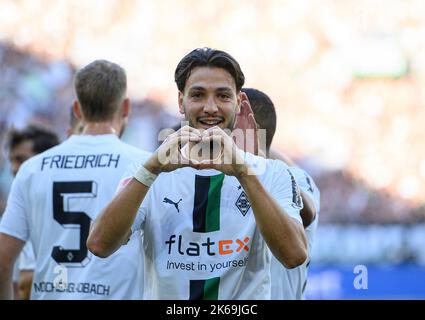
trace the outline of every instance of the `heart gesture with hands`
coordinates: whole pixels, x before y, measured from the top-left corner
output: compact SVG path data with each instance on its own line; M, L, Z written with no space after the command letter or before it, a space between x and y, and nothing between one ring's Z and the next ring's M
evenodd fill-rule
M186 167L191 167L197 169L215 169L222 172L227 175L236 176L242 175L248 173L248 167L245 163L244 158L244 153L237 146L229 135L223 130L216 126L202 131L189 126L185 126L176 132L168 136L161 146L154 152L144 165L146 169L155 174L173 171L179 168Z

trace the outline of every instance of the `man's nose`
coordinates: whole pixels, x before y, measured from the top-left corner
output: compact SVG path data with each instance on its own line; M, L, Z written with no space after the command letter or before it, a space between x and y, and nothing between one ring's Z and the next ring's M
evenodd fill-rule
M206 103L204 107L204 112L211 114L213 114L217 112L218 111L218 107L216 102L214 98L209 98Z

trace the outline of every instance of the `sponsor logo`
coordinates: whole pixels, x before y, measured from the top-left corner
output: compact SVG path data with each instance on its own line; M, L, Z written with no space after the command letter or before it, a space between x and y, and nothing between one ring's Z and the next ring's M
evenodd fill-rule
M222 255L226 255L243 251L249 252L250 249L249 244L250 237L246 237L242 239L227 239L215 241L212 241L210 237L207 237L206 241L200 243L192 241L188 243L185 242L182 235L178 235L172 234L169 238L165 243L168 247L168 253L169 255L175 252L179 253L181 255L195 256L199 256L204 253L210 256L213 256L217 254Z
M178 213L179 211L179 206L178 208L179 203L183 200L181 199L177 202L175 202L166 197L164 197L163 202L165 203L174 205L177 211Z

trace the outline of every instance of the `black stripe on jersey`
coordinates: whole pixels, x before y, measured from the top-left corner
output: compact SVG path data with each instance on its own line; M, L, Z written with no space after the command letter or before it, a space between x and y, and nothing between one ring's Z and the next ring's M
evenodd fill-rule
M190 289L189 300L218 300L219 287L220 281L220 277L215 277L210 279L202 280L190 280Z
M208 202L208 198L210 183L210 176L203 176L195 175L195 191L193 211L193 232L206 232L206 215Z
M203 300L204 296L204 292L205 280L190 280L190 293L189 300Z

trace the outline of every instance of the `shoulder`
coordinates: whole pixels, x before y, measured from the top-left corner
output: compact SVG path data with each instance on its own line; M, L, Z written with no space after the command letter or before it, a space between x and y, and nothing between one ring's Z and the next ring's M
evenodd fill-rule
M39 167L40 168L42 163L45 158L53 155L58 153L59 152L63 149L62 143L49 149L43 152L33 156L25 161L24 161L19 170L14 180L18 180L23 178L27 178L33 174L39 171Z
M289 169L294 176L296 181L300 188L305 194L311 198L315 207L317 214L320 210L320 191L315 182L313 178L303 169L297 166L290 166Z
M250 167L256 174L265 178L269 178L274 176L279 173L290 171L288 171L289 166L282 161L278 160L271 159L267 159L263 157L250 154L251 153L245 153L245 157L246 161L250 166Z
M134 147L134 146L120 140L119 140L117 144L119 147L120 152L124 154L130 158L134 159L135 162L139 159L147 159L151 154L151 153L141 149Z

